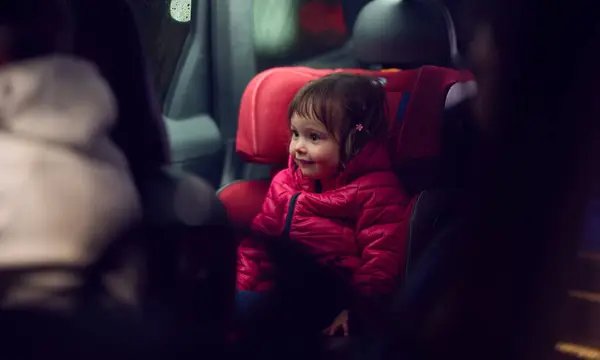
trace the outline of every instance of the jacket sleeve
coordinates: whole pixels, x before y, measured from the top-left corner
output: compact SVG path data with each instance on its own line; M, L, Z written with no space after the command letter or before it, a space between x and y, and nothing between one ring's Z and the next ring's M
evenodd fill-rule
M399 276L402 271L405 260L406 247L408 234L408 212L410 208L408 195L404 193L400 185L396 186L382 187L356 191L359 208L359 214L357 224L357 241L361 254L362 266L354 273L353 284L362 295L370 296L385 295L391 293L397 285Z
M236 284L238 290L252 291L257 290L264 290L256 288L260 281L270 272L272 265L268 257L263 244L249 236L245 236L238 247L237 264L237 277ZM280 176L276 176L273 180L262 205L260 213L253 220L251 226L252 233L263 234L269 236L276 236L280 226L279 221L279 214L281 206L277 200L279 192L279 180Z

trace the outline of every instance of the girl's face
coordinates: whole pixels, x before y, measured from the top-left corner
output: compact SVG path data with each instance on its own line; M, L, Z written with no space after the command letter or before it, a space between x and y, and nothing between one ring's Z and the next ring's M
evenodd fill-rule
M296 163L304 176L317 180L323 180L330 179L336 176L339 172L340 159L339 154L340 150L338 141L331 135L322 122L315 119L302 117L294 114L291 119L291 139L289 147L289 153Z

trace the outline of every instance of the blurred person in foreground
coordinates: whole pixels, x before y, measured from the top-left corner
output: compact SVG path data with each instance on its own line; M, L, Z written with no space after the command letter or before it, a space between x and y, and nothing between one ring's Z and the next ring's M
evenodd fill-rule
M472 103L475 139L469 180L462 213L464 224L446 241L461 245L449 252L444 282L436 296L436 307L430 310L423 325L423 354L430 358L443 357L479 358L483 352L488 358L509 359L554 358L554 346L565 331L573 331L561 325L562 299L571 280L569 276L581 239L585 207L594 179L598 179L597 166L589 166L597 154L600 109L594 98L600 93L597 50L599 27L591 1L580 2L576 6L557 1L480 0L468 2L467 21L470 34L469 59L478 83L478 95ZM578 29L573 36L567 36L572 29Z
M116 121L117 107L111 89L94 65L80 59L58 53L70 53L70 20L67 2L61 0L43 1L0 1L0 172L0 264L0 332L4 341L3 354L26 358L52 354L64 358L80 358L83 353L88 358L102 358L108 347L99 344L113 341L113 346L126 353L123 344L116 345L113 340L117 330L126 331L126 321L114 321L123 317L113 310L102 312L100 307L86 308L90 281L90 271L108 247L132 228L140 217L140 204L125 157L108 136ZM134 343L135 334L130 331L127 343ZM30 8L36 8L39 13L31 13Z
M0 86L3 90L0 100L0 167L4 167L0 183L2 201L0 213L0 268L57 267L44 274L35 274L6 288L0 303L3 306L23 306L33 302L41 302L45 306L68 306L73 304L59 303L69 298L54 299L57 290L80 286L80 280L70 272L64 273L65 267L81 269L93 262L111 240L117 238L139 217L140 209L136 191L124 157L107 137L116 113L115 101L108 86L92 65L78 59L61 56L51 56L6 64L0 67ZM44 279L52 284L50 293L46 293Z
M554 350L567 334L576 342L587 339L585 333L591 313L568 325L563 321L576 315L565 304L567 290L579 282L571 276L583 234L586 205L599 178L596 164L600 134L600 103L595 99L600 91L597 45L600 31L591 0L573 6L560 1L479 0L467 2L467 10L457 22L466 25L470 67L478 81L478 96L463 107L470 108L472 114L465 114L473 131L473 137L466 148L463 191L460 208L453 223L433 240L437 245L425 264L427 280L420 276L409 279L395 316L390 316L390 349L385 358L474 358L513 359L554 358L560 355ZM411 291L428 286L428 306L419 310L419 317L414 316L417 297L411 298ZM565 36L573 29L578 29L573 36Z

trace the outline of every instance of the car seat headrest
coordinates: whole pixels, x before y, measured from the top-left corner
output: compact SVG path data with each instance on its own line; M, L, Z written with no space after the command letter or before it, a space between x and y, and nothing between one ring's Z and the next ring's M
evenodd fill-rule
M421 162L438 158L440 149L441 123L447 92L453 84L462 81L470 80L470 75L451 69L429 66L418 69L402 71L373 71L354 69L318 70L305 67L286 67L269 69L257 75L248 85L243 95L240 108L236 147L238 153L245 161L280 166L287 164L290 131L287 116L287 109L292 99L302 86L310 81L334 72L344 71L369 75L379 78L386 88L390 121L390 132L389 147L391 157L397 170L401 171L412 166L416 160Z
M424 0L374 0L367 4L360 12L353 29L353 40L355 55L359 61L369 67L385 67L412 68L424 65L433 65L450 67L456 63L458 55L455 32L451 17L444 5L436 1Z

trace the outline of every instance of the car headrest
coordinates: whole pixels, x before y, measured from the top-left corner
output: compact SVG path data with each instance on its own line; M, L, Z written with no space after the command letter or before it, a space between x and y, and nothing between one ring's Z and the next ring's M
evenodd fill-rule
M236 150L245 161L280 166L284 166L288 160L289 125L287 117L287 109L293 97L308 82L331 73L344 71L378 77L387 90L388 108L390 116L390 155L398 172L411 167L415 162L433 160L439 156L442 119L442 114L450 87L456 83L471 80L473 75L451 69L429 66L417 69L402 71L397 70L373 71L353 69L320 70L304 67L286 67L269 69L257 75L248 85L242 97L236 141Z
M454 26L450 14L443 4L437 1L397 0L375 0L368 3L361 11L358 16L353 29L353 41L355 56L362 63L368 66L377 66L407 68L412 68L424 65L451 66L457 62L458 53Z

